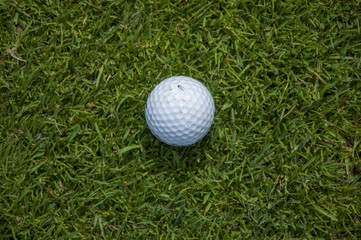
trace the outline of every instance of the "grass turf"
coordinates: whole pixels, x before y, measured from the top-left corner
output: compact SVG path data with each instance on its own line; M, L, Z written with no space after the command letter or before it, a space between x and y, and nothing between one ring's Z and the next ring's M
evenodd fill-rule
M181 239L298 238L361 239L361 165L360 160L361 102L361 53L361 1L256 1L167 1L48 1L7 1L0 3L0 69L0 238L37 239L70 238ZM199 144L185 148L170 147L155 139L145 125L144 106L148 93L160 80L173 75L187 75L200 80L211 90L216 103L216 118L210 132Z

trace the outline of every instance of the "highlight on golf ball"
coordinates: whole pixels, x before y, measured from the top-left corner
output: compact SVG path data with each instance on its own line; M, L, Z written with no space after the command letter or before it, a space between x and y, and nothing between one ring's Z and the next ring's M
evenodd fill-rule
M145 115L147 124L153 134L159 139L165 143L175 146L187 146L195 143L203 138L209 130L214 120L215 106L212 95L204 85L198 81L192 78L184 76L173 76L162 81L154 88L148 97L145 108Z

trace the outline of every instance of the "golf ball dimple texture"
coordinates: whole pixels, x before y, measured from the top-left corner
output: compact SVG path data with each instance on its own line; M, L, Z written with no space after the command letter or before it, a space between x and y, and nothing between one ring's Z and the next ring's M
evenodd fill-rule
M146 121L152 133L160 140L170 145L177 146L185 146L193 144L203 138L209 130L213 122L215 109L215 105L212 96L206 87L201 83L193 78L182 76L174 76L164 80L157 85L149 95L145 108L145 113Z

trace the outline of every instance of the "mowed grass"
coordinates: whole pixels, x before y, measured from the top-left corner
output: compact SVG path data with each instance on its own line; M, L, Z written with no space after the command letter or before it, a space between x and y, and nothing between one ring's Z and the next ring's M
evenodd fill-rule
M254 239L361 239L361 82L361 1L256 1L181 1L54 1L4 1L0 5L0 239L7 239ZM154 86L162 80L173 75L187 75L202 81L213 94L216 104L216 115L214 125L202 141L190 147L170 147L155 138L145 124L144 109L146 98Z

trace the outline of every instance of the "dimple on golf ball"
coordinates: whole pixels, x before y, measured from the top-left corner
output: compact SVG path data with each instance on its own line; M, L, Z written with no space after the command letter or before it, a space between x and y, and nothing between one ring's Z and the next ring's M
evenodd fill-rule
M184 76L175 76L166 79L159 83L151 92L147 100L145 108L145 113L146 121L152 133L160 140L170 145L177 146L187 146L193 144L203 138L209 130L214 120L215 106L214 101L211 94L203 84L192 78Z

